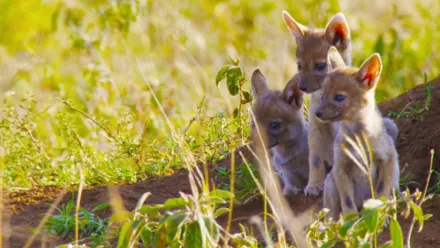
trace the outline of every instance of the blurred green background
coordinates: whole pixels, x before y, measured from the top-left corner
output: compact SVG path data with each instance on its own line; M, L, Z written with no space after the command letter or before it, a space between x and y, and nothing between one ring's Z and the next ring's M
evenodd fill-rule
M77 170L73 161L68 170L55 160L64 161L69 140L63 136L62 130L75 130L84 143L88 144L90 155L95 159L109 162L103 158L106 151L122 146L122 137L117 145L109 145L107 139L98 135L93 123L82 115L74 114L57 98L66 99L79 110L99 120L103 126L115 133L122 134L139 148L141 135L151 142L165 142L170 136L170 130L153 95L157 96L162 108L178 132L182 132L197 113L197 105L205 97L205 113L208 117L224 111L228 117L237 100L230 98L224 85L217 89L215 83L215 76L220 67L229 61L228 55L241 58L241 64L248 76L257 65L266 75L272 88L281 88L296 71L295 43L281 19L281 11L286 10L299 22L310 27L324 27L331 16L340 11L346 15L352 33L353 65L357 66L373 52L380 52L384 63L383 72L376 96L378 101L389 99L423 82L424 72L431 80L440 73L440 29L440 2L436 0L371 0L367 1L335 0L272 1L230 0L221 1L203 0L119 1L31 0L0 0L0 101L3 100L2 115L11 118L2 124L2 161L11 184L26 187L30 185L61 183L66 181L55 182L61 170L69 177L70 170ZM35 149L35 156L40 156L43 148L51 159L38 165L28 165L22 150ZM38 171L49 170L51 178L37 177L34 183L26 184L21 182ZM190 135L199 132L197 124L189 130ZM26 132L20 125L29 126ZM66 179L69 184L76 180ZM103 183L110 179L97 180Z

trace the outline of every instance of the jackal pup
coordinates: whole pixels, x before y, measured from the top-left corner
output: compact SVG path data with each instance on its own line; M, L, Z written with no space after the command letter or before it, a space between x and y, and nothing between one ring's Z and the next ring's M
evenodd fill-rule
M320 105L315 112L316 116L324 122L333 122L340 121L340 127L334 143L334 167L325 179L324 194L324 207L330 209L329 217L336 219L341 211L345 215L349 213L357 212L362 205L364 200L371 198L370 184L368 177L343 150L344 146L356 159L361 161L361 156L348 142L344 135L356 140L355 135L360 136L365 135L371 144L372 154L372 161L368 161L372 166L372 175L375 196L379 198L381 196L389 197L393 187L398 187L399 175L398 155L392 137L387 132L385 122L375 104L375 89L378 82L382 67L381 60L379 54L374 54L365 61L360 68L347 67L337 68L327 75L322 86L323 93ZM330 49L329 53L333 53L338 56L336 49Z
M296 54L298 62L298 78L300 90L312 95L309 108L310 113L314 113L319 105L322 93L321 88L322 83L326 75L333 69L339 66L344 66L351 63L351 50L350 31L344 15L341 13L336 14L330 21L325 29L311 29L297 22L285 11L283 11L283 19L289 30L297 43ZM318 196L323 189L325 176L328 170L332 167L333 159L333 142L338 127L338 123L322 123L314 114L309 116L310 124L310 129L308 137L309 143L309 178L305 193L311 195ZM342 56L342 59L334 61L328 60L328 50L334 45Z
M260 142L260 133L263 140L264 146L270 149L273 154L272 164L284 183L283 195L296 194L306 185L309 171L308 160L308 143L307 138L308 128L308 124L305 120L303 113L303 94L298 88L297 77L292 78L288 83L283 91L269 90L266 78L257 68L253 73L251 78L252 90L255 100L253 104L252 109L256 122L252 126L252 134L254 142Z

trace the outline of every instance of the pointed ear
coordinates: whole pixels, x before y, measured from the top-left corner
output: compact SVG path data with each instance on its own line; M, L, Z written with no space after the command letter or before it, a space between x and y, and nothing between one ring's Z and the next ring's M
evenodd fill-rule
M302 107L304 100L304 94L299 88L299 74L296 74L287 84L281 95L283 100L295 108L298 109L302 108Z
M341 55L335 46L331 46L328 52L327 59L331 66L332 70L337 68L340 67L344 67L345 65L345 63Z
M286 10L282 12L283 19L285 23L292 35L295 39L298 44L298 41L302 39L304 35L305 31L307 31L308 28L305 26L295 21Z
M355 76L361 87L368 90L374 87L377 83L379 79L382 68L382 64L380 56L378 53L374 53L376 54L371 55L362 65L359 70L355 75Z
M343 13L339 12L341 13L336 14L328 24L326 28L326 30L325 34L327 39L332 45L337 47L338 48L347 49L350 43L350 32L348 24L345 17Z
M252 92L254 97L258 96L257 95L262 93L268 90L268 86L267 81L265 77L261 72L259 68L256 68L252 74L251 78Z

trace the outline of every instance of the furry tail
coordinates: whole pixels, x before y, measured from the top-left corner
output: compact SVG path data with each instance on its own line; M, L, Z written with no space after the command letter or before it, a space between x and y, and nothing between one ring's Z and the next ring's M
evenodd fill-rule
M391 119L387 117L384 117L383 120L384 126L387 133L393 140L394 144L396 145L397 138L399 133L399 130L395 122Z

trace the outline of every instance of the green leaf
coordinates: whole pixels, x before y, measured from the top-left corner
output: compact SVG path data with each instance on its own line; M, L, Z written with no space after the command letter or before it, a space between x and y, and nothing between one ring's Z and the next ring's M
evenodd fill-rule
M325 243L320 247L323 248L328 248L333 247L335 246L337 242L335 241L329 241Z
M381 248L388 248L392 247L392 241L389 241L384 244L379 247Z
M168 218L167 233L167 238L166 236L167 244L172 244L177 239L179 239L180 233L180 228L188 218L189 217L189 213L185 212L181 213L178 213Z
M325 215L329 212L329 209L327 208L325 208L321 210L318 214L318 220L319 220L323 219ZM335 221L337 221L336 219Z
M185 233L185 239L184 241L185 247L190 247L199 248L203 247L203 243L201 230L198 221L193 221L188 227Z
M230 199L233 195L228 191L217 189L216 189L211 192L211 196L212 196L224 199Z
M343 225L339 231L341 237L345 237L348 231L352 226L355 222L353 219L353 221L351 220L344 220L344 224Z
M131 236L130 238L129 247L132 247L134 244L138 239L147 223L145 218L142 218L132 222L132 231L130 235Z
M214 214L214 218L217 218L222 215L229 212L230 210L227 208L220 208L216 210Z
M237 57L238 58L234 60L230 55L229 56L228 54L229 58L234 66L238 66L240 61L241 60Z
M410 205L419 224L419 228L418 232L419 232L423 229L424 221L423 211L420 206L411 201L410 200Z
M245 226L240 223L238 223L239 225L239 227L242 233L246 233L246 229Z
M132 230L132 223L128 222L126 223L125 223L120 232L119 235L118 241L117 248L122 248L129 247L129 241L131 236Z
M382 201L375 199L368 199L363 205L362 214L365 224L370 232L374 232L376 230L378 215L378 211L379 207L383 206L383 205Z
M213 240L217 242L219 240L220 236L219 237L219 232L217 224L214 220L209 217L205 216L202 217L202 218L204 222L206 228L211 236Z
M103 203L101 204L100 204L93 209L92 212L93 212L105 209L110 207L112 205L108 203Z
M227 72L231 66L229 65L224 65L218 72L216 78L216 86L218 86L219 82L225 78Z
M152 232L149 228L145 226L142 230L141 234L140 234L142 242L144 246L145 247L149 247L152 243Z
M182 198L169 198L171 199L167 199L164 204L164 208L168 209L177 208L183 207L188 205L188 202L186 201Z
M434 216L431 214L427 214L423 216L424 220L426 221L430 219L430 218Z
M139 209L139 211L140 213L145 214L151 217L153 217L157 216L159 212L157 208L152 206L144 206Z
M249 103L253 100L251 99L253 99L251 94L250 93L246 91L242 91L243 96L244 100L242 103L244 104Z
M154 242L153 247L158 248L163 248L167 247L166 240L166 229L165 227L161 227L160 229L155 232L154 238Z
M359 247L361 248L370 248L373 246L371 244L367 242L368 243L364 243L364 244Z
M235 108L233 111L233 118L237 118L238 116L238 112L239 114L238 109L239 108Z
M225 204L226 202L227 201L223 199L218 197L212 196L208 198L210 199L208 200L212 203L219 204Z
M227 86L229 93L233 96L237 95L239 91L239 83L242 79L243 73L240 67L231 67L228 71L226 76L227 82Z
M390 234L393 248L402 248L404 247L403 242L404 244L402 232L400 225L395 219L391 218L390 221Z
M133 217L133 213L124 211L124 212L115 213L109 220L110 223L124 220L128 220L132 218Z

